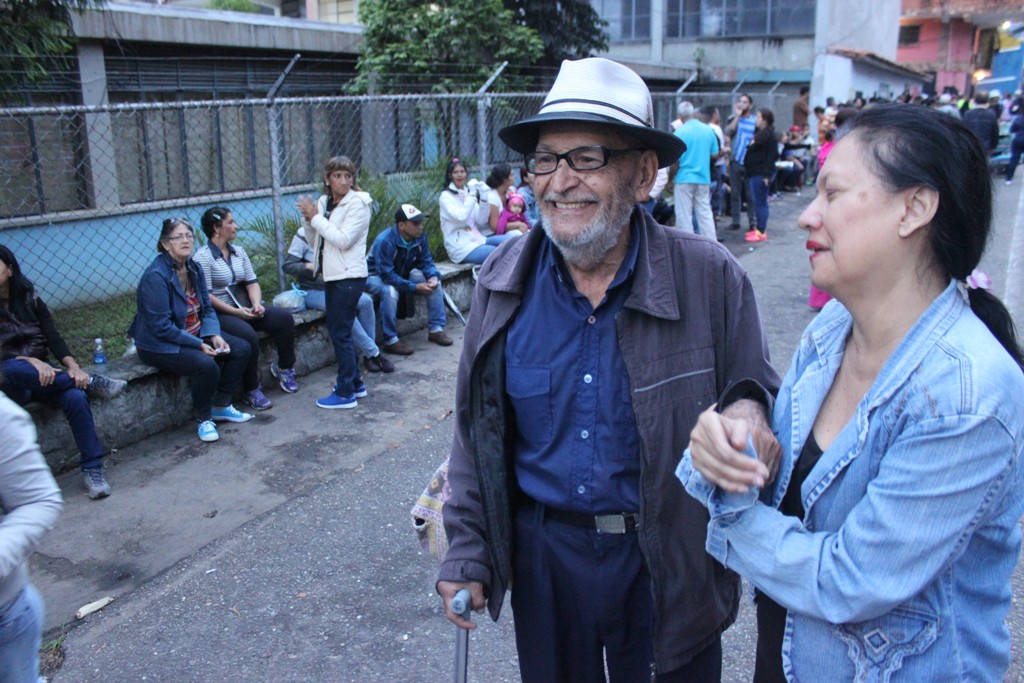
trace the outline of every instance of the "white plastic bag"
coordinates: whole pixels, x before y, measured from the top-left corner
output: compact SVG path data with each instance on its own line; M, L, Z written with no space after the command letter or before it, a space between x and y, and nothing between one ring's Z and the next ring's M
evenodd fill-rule
M306 309L305 300L306 292L298 288L296 284L292 282L292 289L284 291L275 296L272 302L274 306L287 309L293 313L302 311Z

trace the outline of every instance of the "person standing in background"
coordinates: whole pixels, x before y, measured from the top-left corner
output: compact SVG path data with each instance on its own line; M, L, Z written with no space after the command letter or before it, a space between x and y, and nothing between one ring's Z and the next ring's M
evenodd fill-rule
M726 126L725 133L730 140L732 155L729 161L729 173L731 192L731 221L730 230L739 230L747 177L744 165L747 148L753 139L756 131L755 124L756 115L753 111L753 99L747 94L741 93L734 104L732 117ZM757 225L752 198L748 198L747 206L748 218L748 229L752 229Z

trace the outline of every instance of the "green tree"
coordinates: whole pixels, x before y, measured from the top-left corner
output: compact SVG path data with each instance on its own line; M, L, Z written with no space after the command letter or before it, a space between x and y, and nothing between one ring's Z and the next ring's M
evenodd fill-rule
M358 64L357 89L366 89L372 81L378 92L410 92L427 90L440 93L471 92L479 88L503 61L508 61L510 66L492 89L510 88L523 85L516 67L530 66L543 55L543 44L536 31L513 21L512 12L504 7L501 0L364 0L359 7L361 21L365 26L363 46Z
M543 40L544 48L542 63L549 66L559 66L562 60L588 57L597 52L608 50L607 22L600 17L588 0L503 0L504 6L512 12L517 23L535 30Z
M73 50L76 41L71 26L71 11L80 12L88 8L101 6L104 0L0 0L0 88L0 95L6 95L21 85L43 79L53 70L66 68L65 57Z
M230 11L248 13L258 13L260 10L258 6L250 0L210 0L208 5L209 9L225 11Z

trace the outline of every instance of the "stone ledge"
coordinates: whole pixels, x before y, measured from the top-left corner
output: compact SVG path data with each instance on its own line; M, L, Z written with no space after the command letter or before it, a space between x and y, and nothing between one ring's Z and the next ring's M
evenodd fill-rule
M112 400L95 400L91 403L99 437L108 449L120 448L187 422L191 412L191 394L188 380L145 365L134 355L113 359L102 367L85 367L88 371L127 381L129 385L122 394ZM44 457L55 474L76 468L79 462L79 454L69 427L61 410L33 402L27 408L35 423ZM296 325L296 371L299 376L304 376L334 363L333 348L327 333L324 313L317 310L307 310L294 314ZM437 264L441 273L445 291L462 311L468 311L473 291L472 266L442 262ZM269 371L270 363L277 357L272 342L265 334L261 334L261 380L265 386L276 386ZM409 334L426 326L425 305L419 304L414 317L396 321L400 335Z

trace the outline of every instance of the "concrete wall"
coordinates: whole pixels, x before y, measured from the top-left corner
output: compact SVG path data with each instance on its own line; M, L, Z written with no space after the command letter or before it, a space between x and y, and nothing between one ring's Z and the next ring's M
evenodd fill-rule
M809 37L722 39L698 41L690 40L666 40L664 50L666 60L674 62L695 61L695 49L703 50L702 69L708 71L714 79L725 81L739 80L744 72L752 81L754 74L761 73L763 77L755 79L770 83L779 80L809 80L814 59L814 39Z
M900 0L819 0L816 19L815 52L820 56L826 53L829 47L842 47L871 52L887 60L896 60L896 55L901 7Z

